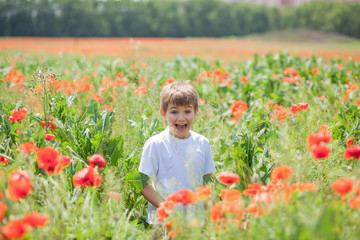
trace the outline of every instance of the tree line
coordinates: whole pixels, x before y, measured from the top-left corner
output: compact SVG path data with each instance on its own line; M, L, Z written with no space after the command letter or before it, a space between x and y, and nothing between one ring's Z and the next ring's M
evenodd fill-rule
M242 36L255 33L261 33L269 31L289 29L307 29L344 34L356 38L360 38L360 3L321 2L311 2L295 8L285 7L272 7L235 3L230 4L217 0L185 0L181 1L157 0L144 1L124 0L84 0L80 1L64 0L1 0L0 5L0 36L49 36L72 37L209 37Z

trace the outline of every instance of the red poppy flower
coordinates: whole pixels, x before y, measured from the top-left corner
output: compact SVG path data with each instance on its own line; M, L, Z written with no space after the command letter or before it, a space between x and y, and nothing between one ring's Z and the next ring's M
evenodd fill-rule
M60 155L59 158L62 165L64 167L68 166L70 163L71 165L72 159L66 156L62 155Z
M0 203L0 223L2 220L4 215L8 208L7 205L1 202Z
M291 178L292 174L292 171L290 167L286 166L279 166L274 168L271 174L271 179L275 181L278 180L288 179Z
M358 196L356 196L351 199L349 205L350 203L350 208L352 209L356 209L360 207L360 197Z
M158 219L156 220L159 222L163 222L163 220L167 217L167 213L166 209L162 208L164 207L161 207L157 208Z
M352 190L353 186L353 180L349 178L341 178L330 184L331 188L343 198L344 197Z
M56 130L56 125L51 122L48 122L48 127L49 125L52 130ZM45 127L46 124L45 121L40 121L41 126L44 127Z
M318 73L319 69L317 68L313 68L311 72L314 76L315 75Z
M27 110L24 108L20 108L22 109L17 110L19 111L13 110L13 112L11 116L9 116L9 120L12 122L18 121L22 121L27 115Z
M212 189L212 188L206 185L203 186L196 189L197 198L200 199L206 199L210 196Z
M219 181L229 186L233 184L238 182L240 179L238 175L234 173L228 172L220 172L219 177Z
M313 145L318 145L322 142L326 143L330 143L331 139L331 135L326 131L320 131L318 132L317 132L310 134L308 138L308 144L310 149Z
M62 165L58 158L59 156L59 152L55 149L51 147L46 147L38 150L36 154L37 156L37 163L39 167L45 171L50 175L54 173L57 174L59 173L62 167Z
M135 95L140 95L138 96L146 95L148 91L147 90L145 87L141 86L140 86L136 88L134 92Z
M171 200L167 201L161 202L159 204L159 207L162 207L166 209L167 210L172 210L173 208L177 203Z
M23 143L19 146L19 150L24 153L28 153L28 154L32 152L36 152L38 149L35 143L33 142L29 142L27 143Z
M166 201L173 201L177 203L181 203L185 205L187 205L190 203L195 203L197 200L197 195L193 191L186 189L181 189L181 190L173 194L169 195L166 199Z
M253 184L249 184L247 190L246 188L243 192L244 195L255 195L261 191L261 184L259 183L255 183Z
M106 161L102 155L98 153L97 153L93 155L92 155L89 160L89 166L95 168L93 167L97 167L96 166L100 169L105 167L106 165Z
M258 203L251 203L251 205L250 203L246 209L246 212L254 214L260 214L260 210L257 204Z
M328 157L330 153L330 149L325 146L321 145L315 145L311 148L313 157L317 159L326 158Z
M210 213L211 219L211 220L215 222L221 220L222 218L222 210L223 208L222 203L219 203L215 204L212 208Z
M45 134L46 138L45 136L45 140L53 140L55 137L55 135L51 134Z
M89 167L87 167L77 172L73 178L73 183L75 187L81 186L85 187L86 186L98 187L101 183L102 181L102 177L96 172L95 168Z
M120 201L120 194L116 192L112 191L109 191L107 194L108 196L114 198L114 200L119 201Z
M294 114L299 111L304 110L306 110L308 107L308 103L298 103L294 105L293 105L290 110L290 111Z
M358 145L356 146L352 146L346 149L345 153L343 154L343 158L348 159L354 158L355 159L360 159L360 146Z
M45 226L49 220L49 217L46 215L42 213L35 212L31 212L27 214L26 214L24 218L24 222L27 224L28 224L33 227Z
M236 201L241 199L241 194L238 190L234 189L225 189L221 192L220 196L223 201L226 201L231 202Z
M10 198L15 201L18 201L28 195L32 189L32 184L30 178L27 173L23 170L19 169L12 171L8 183L9 185L8 190Z
M350 147L351 146L352 146L355 140L355 137L349 137L346 142L346 146Z
M287 67L283 72L284 75L291 75L295 76L297 75L297 71L296 68L292 67Z
M30 226L27 224L22 220L13 220L15 221L8 222L5 226L1 227L1 231L3 235L4 235L6 239L11 239L20 238L24 237L25 234L30 231Z
M7 164L9 164L9 160L5 158L2 156L0 156L0 163Z

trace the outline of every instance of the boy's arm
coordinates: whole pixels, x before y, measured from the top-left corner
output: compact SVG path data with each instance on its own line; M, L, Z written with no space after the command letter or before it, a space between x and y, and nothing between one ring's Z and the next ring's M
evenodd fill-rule
M141 174L143 189L143 190L139 192L153 205L158 208L160 203L164 201L158 194L149 182L150 178L147 175L140 173Z
M152 186L152 185L148 184L141 192L141 194L153 205L157 208L159 207L160 202L163 202L164 200L160 198L160 197Z

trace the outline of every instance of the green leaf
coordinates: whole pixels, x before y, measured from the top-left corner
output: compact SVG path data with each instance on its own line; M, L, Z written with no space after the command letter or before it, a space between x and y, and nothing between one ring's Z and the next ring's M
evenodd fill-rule
M124 141L122 136L120 135L116 137L111 139L108 143L106 147L106 154L108 158L109 165L114 166L116 166L119 159L123 157L123 147Z
M150 179L149 178L147 175L143 174L136 170L132 172L126 175L127 176L123 179L130 182L134 187L140 191L144 189L148 184Z

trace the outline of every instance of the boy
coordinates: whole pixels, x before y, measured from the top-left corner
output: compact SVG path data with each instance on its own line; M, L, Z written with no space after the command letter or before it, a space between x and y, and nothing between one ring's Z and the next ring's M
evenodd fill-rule
M152 180L141 192L144 197L148 200L148 214L147 221L151 224L158 224L156 210L159 206L159 203L165 200L167 196L176 192L182 189L189 189L194 191L203 185L203 177L210 177L215 170L209 142L207 138L190 130L194 120L198 112L198 94L194 88L188 83L175 82L164 87L160 94L160 112L162 116L168 123L168 127L162 132L148 139L144 146L139 168L139 172ZM202 205L199 210L202 211Z

